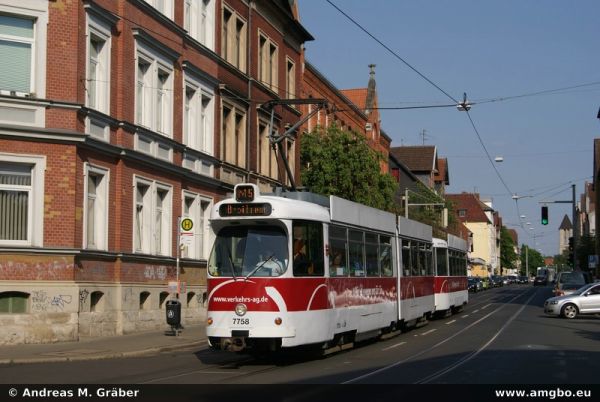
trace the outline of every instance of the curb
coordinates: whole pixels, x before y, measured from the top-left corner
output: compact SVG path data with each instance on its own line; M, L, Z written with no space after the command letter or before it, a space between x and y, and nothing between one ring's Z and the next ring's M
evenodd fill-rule
M39 364L63 362L69 362L112 359L138 357L147 356L164 352L173 351L179 349L204 345L208 343L206 339L174 345L171 345L159 347L154 347L135 351L117 352L109 352L94 354L77 356L61 357L30 357L18 358L0 359L0 366L14 364Z

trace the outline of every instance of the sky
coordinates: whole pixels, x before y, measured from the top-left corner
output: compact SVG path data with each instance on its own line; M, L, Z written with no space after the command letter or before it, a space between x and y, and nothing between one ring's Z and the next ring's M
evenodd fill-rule
M541 225L541 202L572 201L572 184L576 186L577 201L584 188L585 181L591 182L593 174L593 139L600 136L600 122L597 118L600 104L600 0L561 1L557 0L448 1L436 0L329 0L385 46L376 41L325 0L298 0L301 23L316 40L306 43L306 59L340 89L367 87L370 63L375 65L379 107L397 107L451 105L462 100L464 92L472 106L468 115L455 107L395 110L381 110L381 125L394 146L423 144L423 129L425 145L436 145L439 157L448 158L450 181L446 193L477 192L484 199L491 199L507 228L517 230L520 244L526 244L546 255L558 254L559 240L558 229L565 215L572 219L572 203L549 203L549 225ZM495 162L496 157L503 157L503 162Z

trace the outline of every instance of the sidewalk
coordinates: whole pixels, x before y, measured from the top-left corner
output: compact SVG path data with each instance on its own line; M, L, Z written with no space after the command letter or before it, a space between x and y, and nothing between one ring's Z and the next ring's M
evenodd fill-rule
M83 338L79 341L44 344L28 344L5 346L0 346L0 364L42 363L72 361L91 360L150 355L165 351L175 350L190 347L206 345L205 324L200 324L186 326L176 337L165 325L165 329L118 336L105 337Z

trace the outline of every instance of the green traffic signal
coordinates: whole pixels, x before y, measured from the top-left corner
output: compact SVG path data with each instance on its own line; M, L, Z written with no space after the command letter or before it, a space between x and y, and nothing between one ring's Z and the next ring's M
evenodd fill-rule
M541 215L541 224L544 225L548 225L548 207L546 206L542 206Z

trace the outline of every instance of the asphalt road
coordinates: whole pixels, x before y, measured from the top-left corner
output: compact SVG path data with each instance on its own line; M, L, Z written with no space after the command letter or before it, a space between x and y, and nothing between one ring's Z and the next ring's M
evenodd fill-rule
M463 312L447 318L431 321L428 325L399 335L386 341L370 342L353 349L322 358L300 354L271 357L259 360L236 354L212 351L204 348L166 353L151 357L58 363L0 366L0 377L4 384L322 384L597 384L600 371L600 316L590 316L569 320L544 316L542 307L544 300L551 296L549 287L535 287L523 285L511 285L470 295L470 303Z

